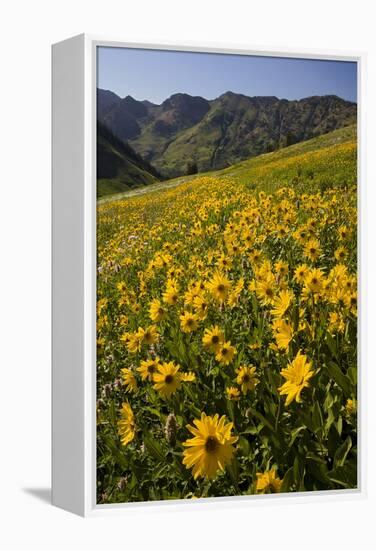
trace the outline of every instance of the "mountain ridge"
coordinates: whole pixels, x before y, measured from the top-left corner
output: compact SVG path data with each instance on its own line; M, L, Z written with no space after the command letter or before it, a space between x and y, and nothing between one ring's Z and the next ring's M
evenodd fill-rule
M121 139L128 141L135 151L154 166L165 177L176 177L184 174L189 164L196 165L198 172L224 168L236 162L312 138L356 122L357 103L347 101L335 95L313 96L296 100L279 99L275 96L249 96L229 91L212 100L183 93L175 93L158 105L146 100L139 101L128 95L122 99L114 94L117 98L98 88L98 119Z

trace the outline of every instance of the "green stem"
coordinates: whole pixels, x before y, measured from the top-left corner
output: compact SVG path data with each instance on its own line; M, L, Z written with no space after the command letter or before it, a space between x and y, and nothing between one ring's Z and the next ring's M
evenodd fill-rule
M279 395L278 405L277 414L275 422L275 431L276 433L277 429L279 421L281 410L281 398Z

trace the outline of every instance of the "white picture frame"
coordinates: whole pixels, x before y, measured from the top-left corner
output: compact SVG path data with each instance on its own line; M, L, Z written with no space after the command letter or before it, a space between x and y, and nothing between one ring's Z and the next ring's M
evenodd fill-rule
M366 369L364 364L366 307L364 292L366 287L365 274L364 215L366 196L364 176L365 172L364 144L365 134L365 54L322 51L270 50L247 46L242 48L219 44L139 44L81 34L53 45L52 55L52 286L52 501L54 505L82 516L106 514L136 507L183 506L202 507L266 505L271 499L282 502L360 498L366 496L366 408L365 397ZM209 498L190 501L151 502L96 505L96 320L96 146L96 51L99 46L114 46L119 47L237 54L354 61L358 68L358 252L359 274L358 368L359 436L358 489L275 495Z

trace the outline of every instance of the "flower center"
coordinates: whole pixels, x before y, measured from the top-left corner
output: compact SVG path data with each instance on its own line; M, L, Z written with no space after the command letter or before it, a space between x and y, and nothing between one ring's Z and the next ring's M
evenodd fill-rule
M165 384L170 384L172 383L174 379L173 375L169 374L167 376L166 374L165 380Z
M213 335L212 338L212 343L214 344L218 344L219 340L219 337L217 335Z
M244 383L248 383L250 380L250 378L248 374L247 374L243 375L243 377L242 382Z
M265 292L268 297L273 296L273 292L271 288L267 288Z
M153 374L156 370L155 366L153 365L149 365L147 369L148 371L148 373Z
M219 284L218 287L218 291L220 292L224 292L225 288L223 284Z
M217 439L213 436L209 436L206 441L205 446L205 448L208 453L212 453L216 451L218 447L218 443Z

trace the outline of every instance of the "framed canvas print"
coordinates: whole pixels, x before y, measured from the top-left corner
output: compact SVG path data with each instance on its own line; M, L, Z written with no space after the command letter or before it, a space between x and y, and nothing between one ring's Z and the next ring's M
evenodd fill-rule
M245 505L263 498L339 498L364 494L363 373L359 360L362 341L359 318L360 217L362 182L362 92L364 57L326 52L278 52L208 46L128 44L81 35L53 45L53 503L83 516L124 506L170 503L202 506L230 499Z

